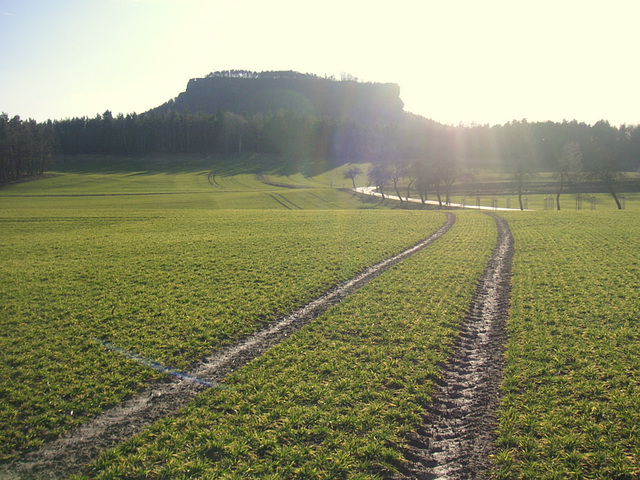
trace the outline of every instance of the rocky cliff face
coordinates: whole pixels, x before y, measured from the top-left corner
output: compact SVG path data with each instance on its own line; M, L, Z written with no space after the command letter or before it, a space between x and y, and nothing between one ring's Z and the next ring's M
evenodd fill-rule
M404 105L400 97L400 87L395 84L363 83L352 81L341 81L288 72L284 75L276 75L279 71L272 74L253 77L234 77L212 76L190 80L185 91L174 100L158 108L160 110L172 109L178 111L186 111L212 113L227 111L240 114L245 113L252 114L260 112L264 113L282 110L335 118L347 118L362 122L394 121L401 117Z

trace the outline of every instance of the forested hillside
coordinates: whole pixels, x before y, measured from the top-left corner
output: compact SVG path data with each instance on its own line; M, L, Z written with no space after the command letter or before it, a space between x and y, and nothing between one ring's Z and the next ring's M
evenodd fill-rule
M619 171L640 171L640 126L613 126L604 120L591 125L575 121L543 122L513 121L503 125L448 126L403 111L397 85L361 84L352 79L341 81L292 72L262 72L232 71L213 73L204 78L191 80L186 91L175 99L149 112L113 115L109 110L96 116L65 119L40 124L4 114L0 119L0 181L5 182L42 172L52 151L62 154L111 154L190 153L223 154L254 152L280 155L284 162L294 159L330 161L335 164L358 162L381 164L388 181L395 175L411 176L416 169L429 177L429 183L452 183L462 172L488 169L525 175L540 171L557 172L561 182L568 182L572 172L591 172L604 183L614 180Z
M176 98L159 107L153 111L199 112L213 114L223 111L251 115L258 113L276 112L282 110L291 112L297 115L310 115L340 119L349 119L361 123L387 123L399 120L403 112L403 103L400 98L400 89L396 84L362 83L348 77L342 81L289 71L265 72L254 72L241 70L213 72L205 77L190 80L185 91Z

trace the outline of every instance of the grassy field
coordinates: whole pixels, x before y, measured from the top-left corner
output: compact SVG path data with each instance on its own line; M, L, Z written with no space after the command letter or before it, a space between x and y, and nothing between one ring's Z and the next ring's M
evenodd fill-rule
M497 456L496 478L581 479L628 479L640 477L640 264L638 258L640 247L640 222L635 211L584 211L580 212L540 212L525 215L502 214L510 223L516 241L510 327L500 425L499 452Z
M269 187L277 198L313 208L308 210L289 209L249 189L244 209L221 209L213 206L230 203L228 192L112 196L122 174L75 173L3 189L0 195L2 235L0 240L1 346L4 355L0 370L1 385L0 440L2 458L11 458L130 395L160 374L102 347L101 341L173 368L185 369L210 352L290 311L356 273L431 234L443 221L442 213L361 209L352 208L362 204L349 194L326 188L316 192ZM137 186L139 194L158 187L150 176ZM196 173L181 179L197 189L202 177ZM242 192L234 192L233 201L242 202ZM91 192L93 196L77 196L78 192ZM252 180L260 189L266 185Z
M103 455L95 465L91 478L263 478L372 479L393 471L401 459L400 448L405 443L405 435L420 424L423 407L429 400L434 381L439 377L438 364L446 360L459 323L470 303L476 280L484 268L496 235L493 219L466 211L458 220L452 231L432 246L407 260L371 283L285 342L231 376L225 383L228 389L207 391L177 418L164 421L116 449Z
M76 158L50 178L0 188L0 349L0 460L8 461L128 397L162 374L105 347L101 341L173 368L186 370L209 352L261 327L365 268L429 235L445 220L441 211L400 209L398 202L362 199L340 188L351 186L342 177L342 169L320 168L314 177L262 169L258 175L245 165L257 160L248 156L230 159L192 158ZM229 377L224 388L206 391L176 418L164 421L96 460L90 478L374 478L396 468L406 433L416 428L450 346L496 237L493 220L479 212L459 211L455 228L433 245L389 271L282 344ZM626 210L618 212L610 196L598 193L596 210L575 211L573 196L563 195L563 212L543 211L545 195L529 196L529 212L499 213L509 221L515 240L513 292L494 478L637 478L640 474L640 339L638 335L640 226L638 194L627 194ZM499 197L497 206L506 206L506 197ZM488 196L480 204L492 205Z

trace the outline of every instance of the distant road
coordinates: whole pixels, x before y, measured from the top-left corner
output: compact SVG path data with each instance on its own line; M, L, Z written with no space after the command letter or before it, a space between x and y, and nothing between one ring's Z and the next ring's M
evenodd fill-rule
M491 211L522 211L518 208L506 208L486 206L481 206L465 204L449 203L447 206L443 201L443 206L471 209ZM381 197L380 193L375 191L377 187L366 186L368 187L355 187L355 191L362 194ZM421 199L403 197L401 200L416 203L422 203ZM424 204L439 206L440 202L433 200L425 200ZM390 199L399 201L400 200L398 196L394 195L385 194L385 197ZM534 210L526 209L523 211L532 211Z

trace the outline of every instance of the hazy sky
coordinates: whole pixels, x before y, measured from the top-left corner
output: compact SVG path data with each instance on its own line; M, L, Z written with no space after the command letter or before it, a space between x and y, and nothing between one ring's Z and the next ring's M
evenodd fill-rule
M0 0L0 112L41 120L95 115L109 109L115 114L147 111L184 92L188 80L221 69L288 70L340 77L343 71L365 81L399 83L406 110L445 123L480 123L501 124L514 119L595 122L603 118L614 124L640 124L639 0L438 0L399 0L374 2L366 0L127 0Z

